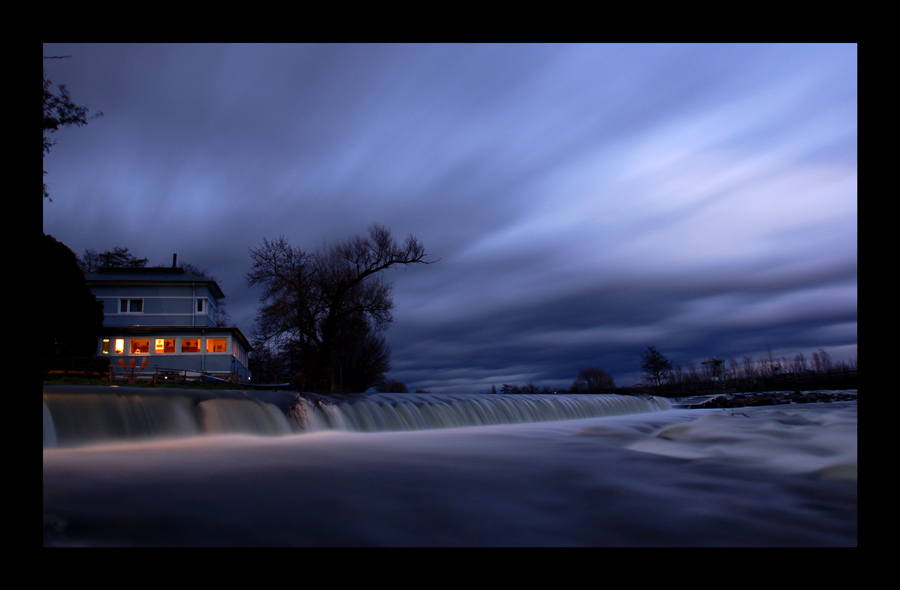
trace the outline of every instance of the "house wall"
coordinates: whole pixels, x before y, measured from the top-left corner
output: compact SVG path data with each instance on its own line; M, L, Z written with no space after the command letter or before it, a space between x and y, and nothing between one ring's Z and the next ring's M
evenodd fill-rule
M96 285L91 287L96 297L104 302L104 327L130 326L181 326L214 327L218 301L207 285ZM122 300L141 301L141 312L122 311L121 304ZM205 300L202 311L198 311L198 300Z
M107 331L98 339L98 356L109 359L114 369L120 366L120 358L128 368L134 358L135 367L140 367L144 360L149 361L145 372L157 370L164 371L191 371L235 375L243 379L249 378L248 361L248 353L238 338L228 332L210 334L196 333L168 333L164 331L154 331L138 334L123 332L117 333L113 330ZM224 349L220 352L212 351L208 344L224 342ZM185 340L189 343L198 342L197 351L185 351ZM121 341L121 352L117 351L117 342ZM139 352L135 352L134 345L139 345Z

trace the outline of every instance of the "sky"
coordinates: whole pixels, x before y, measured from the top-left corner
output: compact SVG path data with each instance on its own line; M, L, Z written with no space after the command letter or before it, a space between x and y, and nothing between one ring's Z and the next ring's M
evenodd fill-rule
M387 271L394 286L394 322L384 335L392 351L391 378L433 392L480 392L505 383L568 387L582 367L602 367L622 386L640 382L640 355L650 345L684 368L713 356L724 359L772 355L782 360L824 349L834 360L857 359L857 46L853 44L746 45L568 44L223 44L44 44L43 53L43 69L53 84L65 84L74 102L104 116L52 135L56 143L43 162L50 199L43 199L43 229L77 253L123 247L153 265L170 265L174 255L217 276L233 323L252 339L260 291L247 285L251 249L279 236L308 251L363 233L376 222L401 239L414 234L437 263Z

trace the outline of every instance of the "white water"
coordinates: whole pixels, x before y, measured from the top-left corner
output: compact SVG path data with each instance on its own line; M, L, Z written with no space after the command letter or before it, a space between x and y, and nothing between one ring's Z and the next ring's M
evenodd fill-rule
M529 423L403 431L359 432L331 430L280 436L240 433L143 439L68 448L45 448L43 454L43 529L45 546L93 546L857 546L857 410L856 401L722 410L677 409Z
M308 432L331 430L358 432L403 431L540 422L652 412L671 408L669 403L665 398L612 395L552 395L372 394L358 400L339 403L324 402L318 405L303 399L296 420Z
M194 399L182 390L143 390L135 388L71 390L64 392L44 392L44 447L70 447L124 440L189 437L204 434L245 433L276 436L332 430L365 432L421 430L537 422L639 413L668 409L671 405L664 398L611 395L526 395L374 394L361 397L326 397L294 399L294 395L284 392L274 400L264 401L247 392L228 392L229 397Z

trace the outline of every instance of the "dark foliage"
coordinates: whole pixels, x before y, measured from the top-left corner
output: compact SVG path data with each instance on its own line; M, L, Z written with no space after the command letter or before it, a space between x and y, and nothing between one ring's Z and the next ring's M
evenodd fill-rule
M41 297L44 302L42 306L43 329L41 346L43 358L76 357L92 356L96 351L97 339L103 323L103 305L85 284L85 280L74 253L67 247L51 236L44 234L42 240Z

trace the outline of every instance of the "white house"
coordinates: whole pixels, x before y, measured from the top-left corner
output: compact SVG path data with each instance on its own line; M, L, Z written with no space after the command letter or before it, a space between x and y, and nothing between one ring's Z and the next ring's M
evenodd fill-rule
M85 275L86 283L96 297L104 302L104 323L98 342L97 355L109 358L114 369L122 364L139 367L147 360L145 372L206 374L226 378L249 380L248 355L252 349L248 341L238 328L216 326L216 312L224 294L214 280L173 267L105 268Z

